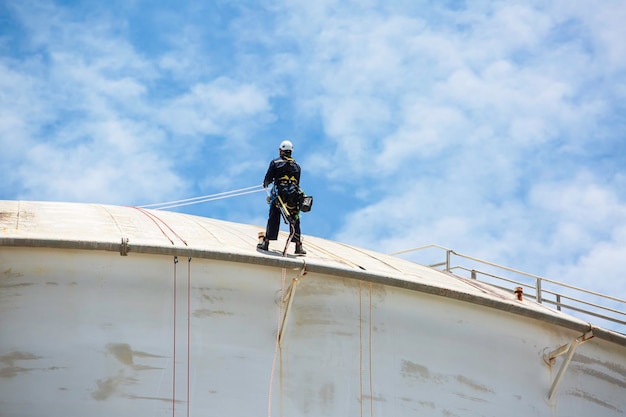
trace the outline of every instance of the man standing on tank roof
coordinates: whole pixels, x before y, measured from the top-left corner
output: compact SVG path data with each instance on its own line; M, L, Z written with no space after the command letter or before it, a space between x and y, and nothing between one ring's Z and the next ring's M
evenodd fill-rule
M281 197L287 208L293 221L294 233L291 241L296 243L295 254L305 255L306 253L302 246L300 225L299 210L301 192L299 186L301 172L301 168L292 156L293 145L290 141L286 140L279 145L279 157L271 161L263 182L263 187L267 188L269 184L274 183L274 189L271 194L269 214L264 238L263 242L258 244L257 248L263 250L268 250L270 240L277 240L279 231L281 214L278 200L276 194Z

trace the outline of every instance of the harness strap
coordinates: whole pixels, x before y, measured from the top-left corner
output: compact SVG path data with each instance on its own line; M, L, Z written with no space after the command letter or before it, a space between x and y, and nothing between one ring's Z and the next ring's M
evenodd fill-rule
M292 184L291 183L297 184L297 180L295 176L293 176L289 177L288 175L284 175L284 176L278 179L281 184L282 185Z

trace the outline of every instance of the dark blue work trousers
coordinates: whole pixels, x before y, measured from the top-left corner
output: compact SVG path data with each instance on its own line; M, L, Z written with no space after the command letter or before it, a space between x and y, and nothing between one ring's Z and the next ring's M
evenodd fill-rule
M277 240L280 226L281 219L281 215L280 208L275 204L271 204L270 207L268 220L266 228L265 238L269 240ZM295 229L295 233L291 240L293 242L301 243L300 219L298 215L293 224Z

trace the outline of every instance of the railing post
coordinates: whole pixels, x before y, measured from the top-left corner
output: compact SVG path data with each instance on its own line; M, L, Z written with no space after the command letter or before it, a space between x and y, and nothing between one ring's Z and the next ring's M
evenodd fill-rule
M472 269L471 274L471 279L476 280L477 278L476 274L476 270Z
M446 253L446 272L450 272L450 258L452 250L447 250Z
M542 303L542 297L541 278L537 278L536 281L536 300L538 303Z
M561 311L561 298L560 294L556 294L556 302L557 310L560 311Z

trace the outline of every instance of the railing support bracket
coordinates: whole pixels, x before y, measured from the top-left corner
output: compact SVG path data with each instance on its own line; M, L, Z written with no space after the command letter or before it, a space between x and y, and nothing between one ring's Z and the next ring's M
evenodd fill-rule
M578 346L588 341L594 337L593 333L591 330L575 339L570 343L559 347L546 355L546 362L551 366L553 365L557 357L565 354L566 356L550 388L548 398L551 400L555 394L558 387L569 365Z
M127 256L130 251L129 239L127 238L122 237L120 247L120 255L123 256Z

